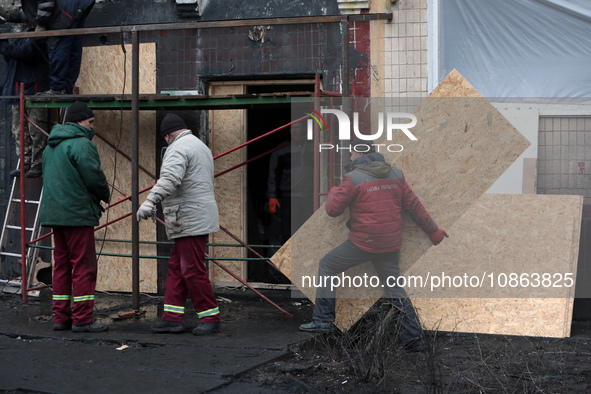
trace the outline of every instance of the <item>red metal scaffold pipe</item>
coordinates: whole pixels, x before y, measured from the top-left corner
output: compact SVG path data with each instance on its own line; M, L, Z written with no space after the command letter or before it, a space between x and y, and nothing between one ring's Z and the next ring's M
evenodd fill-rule
M320 160L319 148L320 138L319 128L317 124L314 124L313 129L313 197L314 199L313 204L313 208L314 212L318 209L320 204L319 200L320 190L319 168ZM319 101L320 93L320 74L316 73L315 78L314 101L314 109L316 113L320 113L320 105Z
M216 159L259 140L309 117L305 116L273 130L265 134L248 141L221 154L213 158ZM292 318L292 315L287 312L251 286L246 282L233 273L226 267L215 259L212 259L213 262L237 280L287 315ZM289 142L249 160L215 175L216 177L224 174L264 156L269 154L290 144ZM242 245L259 257L264 259L268 264L277 269L277 268L270 260L265 258L234 235L228 230L220 226L222 230ZM95 228L95 232L107 226L117 222L132 215L131 212ZM108 209L125 201L129 200L133 196L126 196L120 189L115 189L126 197L110 205L105 209ZM51 235L54 232L51 232L30 242L32 244ZM111 144L105 139L101 138L107 145L121 153L116 147ZM151 189L155 184L139 191L139 194ZM155 179L153 175L143 168L140 168L148 175ZM34 124L34 126L42 130L47 135L40 127ZM123 155L124 158L130 159L127 155Z
M295 123L299 122L309 117L310 116L306 115L289 123L279 127L262 135L257 137L250 140L215 156L214 155L214 160L215 160L237 150L259 140L270 135L274 133L290 126Z
M20 83L20 109L19 113L20 117L20 184L20 215L21 237L21 282L21 290L23 303L27 303L27 269L26 246L26 210L25 203L26 199L25 192L25 131L25 106L24 83Z
M280 310L285 314L291 318L291 315L254 288L230 271L230 270L217 260L211 260L218 266L254 292ZM220 227L221 229L238 242L259 257L264 259L270 265L276 269L277 268L272 262L261 255L242 241L228 230L221 226ZM271 153L274 151L290 144L292 142L289 142L260 155L239 165L215 175L216 177L224 174L234 169L253 161L253 160ZM95 232L107 226L117 222L132 215L132 213L129 213L95 228ZM302 118L264 134L266 136L281 130L292 124L302 120L307 117ZM133 196L127 196L114 203L109 205L106 209L108 209L125 201L129 200ZM53 232L50 232L30 242L31 244L36 242L53 234ZM151 189L155 184L150 186L139 191L140 194ZM253 138L241 146L245 146L253 142L255 142ZM216 157L220 157L230 152L225 152L225 153ZM164 224L160 219L157 220L161 223ZM119 191L124 195L124 192ZM261 138L258 136L257 140Z
M132 112L134 116L132 127L133 139L137 142L137 114L138 110L137 103L137 82L139 78L137 74L138 54L139 32L134 25L131 30L132 34L133 48L134 57L133 62L133 84L132 88L133 92L132 108ZM150 189L153 185L147 188L142 191L138 191L137 182L137 170L139 166L137 162L137 143L132 153L132 185L133 187L132 196L128 196L116 203L108 206L110 207L127 200L133 198L133 205L137 210L137 198L142 192ZM307 116L299 119L268 133L236 147L215 157L217 158L230 153L257 140L273 133L274 132L289 126L308 117ZM24 97L23 88L21 85L21 140L24 142ZM315 195L314 207L317 208L319 201L319 179L316 174L314 179ZM24 196L24 165L21 165L21 201L25 201ZM343 45L347 51L343 50L344 70L348 72L348 45ZM137 289L135 277L138 273L135 267L137 256L135 252L137 245L134 245L134 251L135 255L132 262L134 265L134 290ZM348 73L344 72L343 83L343 93L348 92ZM24 224L21 229L21 249L26 251L25 233L23 235ZM348 32L347 20L340 19L330 20L329 22L340 22L345 27L345 31ZM26 303L26 275L23 275L23 299ZM101 228L132 215L132 212L120 218L107 223L97 229ZM137 223L133 228L133 237L134 243L137 242ZM318 130L315 129L314 143L316 147L319 142L318 135ZM21 142L21 163L24 164L23 158L24 156L24 143ZM318 157L315 156L314 164L315 174L319 164ZM317 74L316 83L317 87L316 92L316 97L318 97L319 91L319 80ZM24 218L24 204L21 204L21 222ZM235 167L217 175L221 175L239 167ZM31 242L35 242L51 234L50 233ZM242 280L227 270L232 276L241 281ZM63 32L58 31L51 33L58 35ZM347 37L347 41L342 40L348 44L348 34L342 34ZM332 92L325 92L325 95L331 95ZM236 239L231 233L224 229L230 235ZM243 283L252 289L249 285L244 282ZM239 241L242 244L247 247L243 242ZM317 107L317 100L314 105ZM263 296L267 301L272 302ZM69 31L67 35L72 34ZM204 29L207 26L203 25ZM220 265L217 261L216 264ZM23 252L23 258L25 256ZM26 266L26 263L22 265ZM146 172L145 169L141 168ZM124 193L118 190L119 192Z

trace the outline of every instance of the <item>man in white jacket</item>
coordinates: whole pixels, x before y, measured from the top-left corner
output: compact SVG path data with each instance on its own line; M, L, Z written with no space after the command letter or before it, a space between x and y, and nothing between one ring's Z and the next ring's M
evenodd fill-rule
M164 303L164 312L161 321L151 327L152 332L162 333L166 332L175 333L183 332L185 328L183 322L185 301L188 294L201 322L193 331L196 336L219 331L221 318L205 264L205 251L208 235L219 231L219 216L214 194L214 180L213 157L208 147L188 130L183 120L175 114L167 114L161 124L161 133L169 145L163 158L160 177L145 201L138 209L137 220L147 219L155 214L155 204L162 204L168 238L174 240L174 246L170 257Z

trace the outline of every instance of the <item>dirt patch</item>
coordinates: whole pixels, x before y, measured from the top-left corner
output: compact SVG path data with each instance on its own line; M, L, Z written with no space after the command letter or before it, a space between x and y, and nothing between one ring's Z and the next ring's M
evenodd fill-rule
M359 328L357 333L334 333L318 335L308 342L292 350L289 357L266 365L242 377L241 381L253 383L279 392L302 393L330 393L345 392L368 393L486 393L491 392L514 393L591 393L591 324L587 322L574 322L573 327L573 337L562 339L440 332L430 331L425 333L429 345L427 351L418 353L408 353L401 349L395 335L388 338L378 347L371 347L372 339L371 330L376 321L362 323L366 330Z
M9 337L29 338L30 353L35 355L39 346L52 346L60 350L60 344L67 343L70 352L80 349L86 353L90 345L97 356L124 344L130 347L121 357L139 352L178 352L174 349L194 348L185 358L176 354L167 368L159 367L159 371L185 370L190 366L202 376L215 377L228 383L220 389L215 381L204 392L311 393L336 393L340 392L373 393L591 393L591 321L573 321L572 337L563 339L454 333L427 331L428 351L420 353L407 353L400 348L395 325L388 326L387 332L376 341L376 326L381 321L384 311L374 307L362 321L347 333L332 333L313 336L298 331L297 326L310 320L314 306L308 300L291 298L289 292L267 291L262 292L294 316L289 318L250 291L215 289L224 320L224 332L204 339L192 335L156 336L150 332L149 326L158 320L162 313L162 297L141 295L141 306L148 312L137 318L120 322L111 321L112 316L130 310L131 298L129 294L97 294L95 318L112 326L108 332L89 337L68 333L57 333L51 330L51 293L47 291L24 305L18 296L0 295L0 329ZM205 351L215 352L218 364L236 362L238 350L244 359L258 359L261 355L276 354L253 368L224 369L194 355ZM141 358L145 364L142 368L153 368L160 358L146 355ZM38 392L24 375L20 382L24 392ZM185 323L190 329L199 322L195 314L186 314ZM56 380L63 381L71 373L68 368L55 374ZM125 368L125 377L143 373L141 369ZM101 367L109 371L117 370L120 366L106 364ZM32 358L24 358L22 364L31 367ZM23 341L5 341L15 346ZM3 354L12 354L10 348L5 348ZM24 368L15 370L14 374L24 373ZM190 382L201 382L201 378Z

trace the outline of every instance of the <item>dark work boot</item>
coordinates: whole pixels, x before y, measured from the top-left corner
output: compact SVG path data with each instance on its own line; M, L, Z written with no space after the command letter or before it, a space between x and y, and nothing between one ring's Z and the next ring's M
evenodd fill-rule
M10 176L11 178L15 177L19 177L20 175L20 168L16 168L18 169L15 169L10 172ZM30 166L28 165L26 165L25 168L25 173L30 170Z
M72 320L68 320L67 322L63 323L54 323L54 325L53 330L57 331L61 331L70 330L72 327Z
M163 320L150 327L151 331L155 333L179 333L183 332L185 328L183 322L179 322L167 321Z
M28 178L34 178L41 177L42 175L42 168L38 166L36 167L34 167L27 171L25 176Z
M106 331L110 328L106 325L101 323L93 322L88 324L80 325L73 325L72 327L72 331L75 332L101 332Z
M332 331L333 329L333 324L330 322L324 322L313 320L315 321L313 321L309 323L300 325L299 328L302 331L314 333L327 333Z
M60 90L50 89L42 93L42 95L65 95L66 93L66 91L64 90Z
M219 332L221 327L221 323L219 322L202 322L192 331L193 335L204 335L212 333Z

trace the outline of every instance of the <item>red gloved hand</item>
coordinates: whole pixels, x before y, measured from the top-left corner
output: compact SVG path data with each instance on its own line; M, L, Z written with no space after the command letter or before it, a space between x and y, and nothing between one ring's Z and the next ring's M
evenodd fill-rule
M430 233L430 238L433 244L434 245L438 245L441 241L442 243L443 239L448 237L448 234L443 230L438 228L436 231L431 234Z
M280 206L278 199L274 198L270 198L269 201L269 211L273 214L277 213L276 212L277 207L281 207Z
M339 189L339 187L333 186L330 190L330 192L333 192Z

